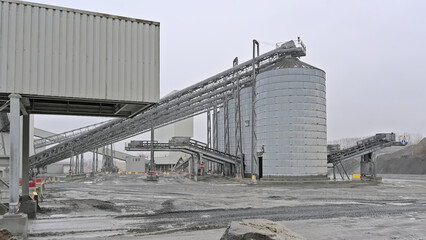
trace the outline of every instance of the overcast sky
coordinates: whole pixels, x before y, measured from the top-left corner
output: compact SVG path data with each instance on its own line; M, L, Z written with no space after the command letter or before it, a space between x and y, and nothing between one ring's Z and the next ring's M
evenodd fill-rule
M241 62L251 58L252 39L258 39L261 53L271 50L275 43L295 39L300 36L307 46L307 56L300 59L327 72L327 98L328 140L350 137L368 136L380 132L419 133L426 137L426 1L417 0L383 1L317 1L234 1L228 0L200 1L88 0L39 0L35 2L156 21L160 22L161 37L161 84L161 97L174 89L182 89L227 69L232 66L232 60L238 56ZM36 116L36 126L58 132L83 126L101 120L97 118L73 118ZM195 120L195 137L205 142L205 121L202 116Z

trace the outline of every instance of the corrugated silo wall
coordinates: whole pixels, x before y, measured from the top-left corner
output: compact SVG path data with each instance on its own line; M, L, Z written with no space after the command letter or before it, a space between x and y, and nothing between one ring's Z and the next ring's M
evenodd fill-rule
M256 98L255 107L257 116L256 120L257 150L264 146L263 161L263 177L321 176L325 176L327 172L326 129L326 106L325 73L321 70L313 68L285 68L267 71L259 74L256 79Z
M244 155L245 163L245 173L250 175L251 171L251 123L252 103L251 99L252 89L250 86L245 88L241 89L240 96L241 103L240 104L241 118L242 150ZM229 130L230 144L230 153L235 155L236 151L235 130L235 103L234 99L230 99L228 103ZM221 151L225 151L224 140L224 131L225 127L224 122L224 109L220 108L217 116L218 118L218 149ZM254 164L254 172L257 173L257 166L258 165Z
M252 112L252 87L247 87L240 90L240 100L241 122L242 146L245 162L244 160L245 166L245 174L251 173L251 136L252 136L251 132L251 128L252 120L251 122ZM254 172L257 173L257 166L258 165L254 164Z

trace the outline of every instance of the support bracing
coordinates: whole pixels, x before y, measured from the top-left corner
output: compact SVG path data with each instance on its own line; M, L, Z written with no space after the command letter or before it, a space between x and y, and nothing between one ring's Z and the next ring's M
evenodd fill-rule
M254 60L256 57L256 46L257 48L257 56L259 56L259 45L258 41L254 40L253 41L253 51L252 72L252 80L251 78L252 84L252 103L251 134L251 174L253 175L255 174L254 169L255 162L257 166L257 158L256 145L257 139L255 130L256 120L255 104L256 94L256 63Z
M155 128L163 126L186 118L204 113L214 105L218 108L222 108L224 104L223 100L228 100L233 93L237 80L241 87L249 86L253 81L255 73L272 66L278 61L289 56L298 57L306 55L306 50L303 46L286 47L284 44L271 51L242 63L180 91L162 98L158 103L151 106L132 118L122 119L114 119L79 135L57 144L46 150L38 153L30 157L30 167L42 167L59 161L68 157L72 149L76 152L81 153L132 137L150 131L151 126L150 119L155 120Z
M243 155L242 147L242 143L241 122L241 118L240 97L240 86L238 81L237 80L237 85L235 90L234 92L235 112L234 116L235 128L234 136L235 134L235 156L239 156L241 159ZM243 175L243 166L244 162L242 160L240 165L236 165L237 171L239 174Z
M223 113L224 119L224 152L229 154L230 153L230 149L229 132L229 99L225 99L224 102L224 115Z

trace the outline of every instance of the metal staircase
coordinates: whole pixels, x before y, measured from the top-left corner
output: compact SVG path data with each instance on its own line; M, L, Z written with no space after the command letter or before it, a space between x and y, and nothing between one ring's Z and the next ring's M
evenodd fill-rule
M178 151L183 152L189 154L202 154L202 158L210 161L222 164L230 164L234 166L242 162L239 157L207 147L207 144L188 138L190 137L174 137L167 143L161 143L155 142L153 143L154 151ZM151 141L132 141L126 144L125 149L128 151L150 151L151 147Z
M327 157L328 163L333 165L333 174L335 179L335 170L339 170L338 171L343 180L345 176L349 179L349 177L346 171L343 166L342 162L357 157L362 157L361 164L361 175L368 176L366 175L375 176L375 162L372 158L372 153L383 148L394 146L405 146L407 143L402 143L396 140L394 133L379 133L374 136L358 141L356 145L345 149L339 150L335 149L330 152Z
M30 157L30 167L35 168L39 168L72 156L70 151L82 153L147 132L153 127L156 128L191 117L222 106L226 98L232 96L237 85L241 87L252 85L253 75L274 64L282 58L290 57L298 57L306 55L306 49L301 41L297 41L297 46L292 40L293 44L283 44L275 49L229 69L205 80L180 91L160 99L159 103L152 106L136 116L129 119L116 119L95 128L34 155Z

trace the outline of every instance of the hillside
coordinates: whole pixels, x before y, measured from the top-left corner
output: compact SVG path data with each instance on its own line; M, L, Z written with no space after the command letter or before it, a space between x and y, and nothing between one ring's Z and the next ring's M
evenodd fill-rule
M417 144L415 145L408 146L400 150L390 154L385 154L377 157L377 166L376 164L377 173L388 174L426 174L426 137Z
M376 160L376 170L378 174L426 174L426 137L417 144L408 146L401 149L401 147L391 147L380 150L375 153L379 155ZM351 159L344 162L344 166L348 174L354 174L360 172L360 157ZM331 169L329 172L331 173Z

